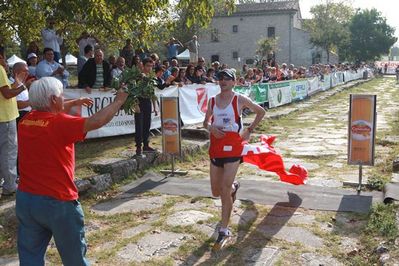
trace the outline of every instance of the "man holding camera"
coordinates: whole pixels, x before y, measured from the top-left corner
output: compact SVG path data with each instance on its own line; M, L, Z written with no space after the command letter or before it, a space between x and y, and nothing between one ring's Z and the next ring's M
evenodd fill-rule
M171 62L173 58L175 60L178 54L178 49L179 47L183 47L183 44L178 40L173 37L171 38L170 38L169 42L168 42L165 44L167 48L167 53L168 61Z

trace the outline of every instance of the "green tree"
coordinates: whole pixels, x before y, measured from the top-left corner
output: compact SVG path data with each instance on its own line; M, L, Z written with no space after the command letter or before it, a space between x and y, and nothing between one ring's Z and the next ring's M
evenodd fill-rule
M352 19L349 27L351 34L348 50L349 55L353 60L360 61L366 61L378 59L382 54L388 54L393 44L398 40L394 37L395 29L390 26L386 23L386 18L382 17L381 13L374 9L366 9L364 10L358 10Z
M260 62L262 62L264 58L268 58L274 54L277 50L277 46L278 38L262 38L257 41L257 48L256 53L259 57L260 55Z
M85 1L67 0L5 0L0 2L0 29L4 40L12 40L24 47L29 41L41 39L40 32L45 26L46 17L53 16L57 19L56 28L64 30L65 43L69 50L76 51L77 47L75 41L82 31L88 31L96 35L103 43L104 47L113 50L122 46L126 38L131 38L135 47L149 47L165 36L158 35L160 26L164 24L168 17L172 17L171 11L178 12L185 10L190 10L184 20L187 27L196 24L202 27L208 24L214 14L214 0L182 0L177 2L170 0L126 0L122 1L110 0L89 0ZM234 4L234 0L216 0L230 10ZM166 27L173 27L173 23L167 23Z
M329 62L330 52L334 51L338 52L339 47L343 46L343 44L348 42L350 35L348 26L349 22L353 15L353 8L345 4L345 2L335 3L327 0L326 4L317 5L312 7L310 11L313 17L304 24L304 26L310 33L310 40L313 45L320 47L327 53L327 62Z
M231 13L235 8L235 1L217 0L211 0L207 1L207 5L202 7L209 12L209 16L204 19L198 19L195 12L193 12L193 8L202 8L196 3L198 2L192 1L189 6L186 2L185 6L181 6L174 10L178 10L170 13L174 14L173 19L169 23L165 23L166 32L171 36L173 36L180 40L184 43L190 40L194 34L197 34L201 31L212 30L207 28L212 18L216 13L223 12ZM179 4L183 3L180 0ZM167 40L168 38L164 38Z

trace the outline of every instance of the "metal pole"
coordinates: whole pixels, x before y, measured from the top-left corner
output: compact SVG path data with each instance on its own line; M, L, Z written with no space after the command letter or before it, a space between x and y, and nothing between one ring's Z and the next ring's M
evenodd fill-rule
M175 156L173 153L172 158L172 163L171 176L174 176L174 162Z
M357 191L359 195L361 191L362 181L362 166L360 163L359 168L359 184L357 190Z

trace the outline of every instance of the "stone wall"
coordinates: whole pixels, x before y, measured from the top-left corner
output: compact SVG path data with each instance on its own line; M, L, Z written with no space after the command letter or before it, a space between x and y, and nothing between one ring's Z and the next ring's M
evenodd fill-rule
M86 179L76 179L75 183L80 194L101 192L107 190L113 183L117 183L139 171L161 164L171 162L171 155L160 153L148 153L142 157L134 157L129 159L121 158L111 158L95 161L90 164L93 170L99 174ZM182 159L192 155L196 154L200 151L201 147L200 145L192 144L191 145L182 147Z
M199 52L200 56L205 57L206 61L210 63L212 55L219 55L219 61L227 64L232 67L239 68L245 63L246 59L254 59L257 46L257 41L262 38L267 37L267 31L268 27L275 27L275 34L278 38L279 50L276 55L279 62L288 62L289 52L289 27L290 19L289 14L272 14L274 15L262 16L257 15L245 16L215 17L207 30L204 30L199 36L199 41L200 45ZM211 41L211 29L216 29L218 33L218 42ZM233 51L238 52L241 62L233 58ZM233 33L233 25L238 25L238 33Z
M247 59L255 59L258 40L267 36L267 31L268 27L275 27L275 35L278 39L278 49L276 52L276 59L278 63L292 63L297 66L308 66L312 64L312 54L321 53L321 63L327 63L326 53L322 49L314 47L310 42L310 37L308 32L302 29L302 23L300 19L298 13L280 12L282 13L258 14L247 14L227 16L218 16L214 17L208 29L203 30L199 36L199 40L200 46L199 51L199 55L204 57L209 64L213 55L219 55L219 61L237 69L241 69L243 64L245 64ZM338 62L338 58L335 54L330 54L330 63L334 64ZM237 52L240 62L237 58L233 58L233 52ZM233 33L233 25L237 26L238 31ZM291 61L290 58L290 31L291 33ZM217 36L217 41L212 40L212 35ZM212 34L215 29L217 34Z

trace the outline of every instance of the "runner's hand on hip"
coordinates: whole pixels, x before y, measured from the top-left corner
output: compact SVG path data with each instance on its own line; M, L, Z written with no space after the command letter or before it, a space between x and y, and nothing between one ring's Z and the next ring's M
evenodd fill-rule
M225 133L220 129L214 126L211 126L210 129L210 133L214 135L216 138L220 138L224 137Z
M241 134L241 138L244 140L249 140L250 136L250 132L251 133L248 129L245 129Z

